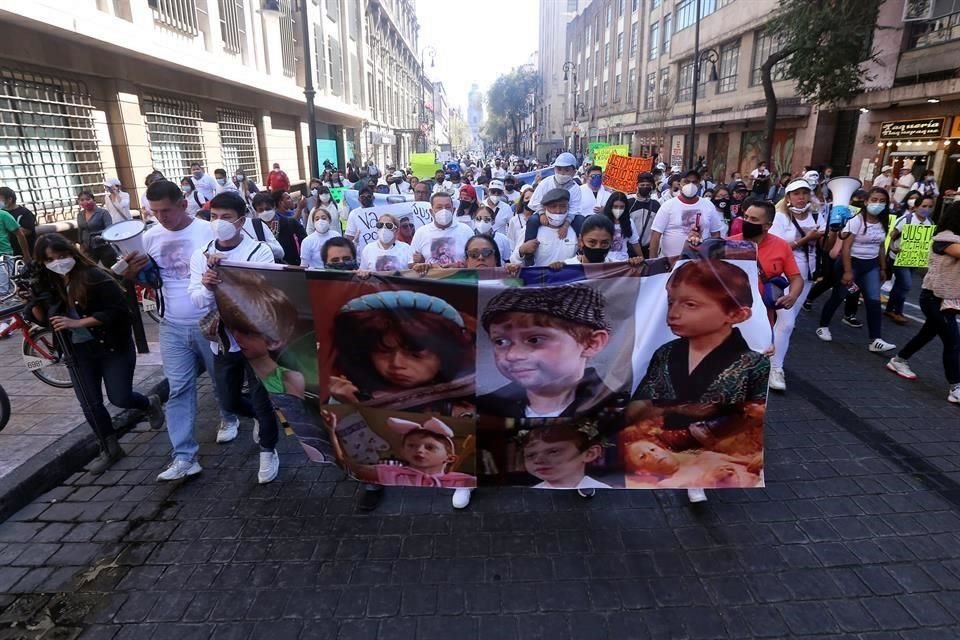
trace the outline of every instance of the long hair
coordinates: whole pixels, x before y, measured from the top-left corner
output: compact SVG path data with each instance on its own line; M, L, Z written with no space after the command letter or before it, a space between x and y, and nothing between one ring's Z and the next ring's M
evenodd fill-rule
M885 235L888 231L890 222L889 220L890 208L890 196L886 189L879 187L872 187L868 193L868 200L870 195L875 194L882 195L885 200L885 206L884 211L879 214L880 221ZM867 214L866 207L865 205L861 213L863 217L864 225L864 233L866 230L866 218Z
M33 257L38 265L44 265L47 261L47 253L48 249L58 254L66 254L75 259L76 264L69 274L69 280L70 286L69 297L64 278L45 268L39 270L38 277L45 290L55 292L63 303L69 305L71 299L75 301L81 306L86 306L90 269L99 269L107 273L73 243L61 234L55 233L47 233L39 236L35 244Z
M960 202L954 202L944 210L936 227L935 232L937 234L944 231L948 231L960 236Z
M621 192L617 191L612 194L608 199L603 210L603 215L607 217L612 223L619 223L622 237L628 240L632 235L632 227L629 213L627 209L627 196ZM614 216L612 209L614 204L620 201L624 206L623 212L618 218Z

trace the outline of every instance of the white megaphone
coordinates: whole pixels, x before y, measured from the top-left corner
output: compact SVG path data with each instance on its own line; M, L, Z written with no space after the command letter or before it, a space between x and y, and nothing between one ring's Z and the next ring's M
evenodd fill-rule
M832 204L829 223L832 230L839 230L854 214L849 205L855 192L862 187L862 183L859 179L849 176L842 176L831 179L827 184L832 196Z

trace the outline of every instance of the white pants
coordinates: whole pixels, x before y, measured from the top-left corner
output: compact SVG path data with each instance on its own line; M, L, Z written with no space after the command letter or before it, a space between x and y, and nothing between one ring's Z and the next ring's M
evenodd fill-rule
M789 346L789 342L796 323L796 319L812 287L812 282L806 280L800 296L794 305L789 309L777 309L775 323L773 327L775 354L770 358L771 368L783 368L784 362Z

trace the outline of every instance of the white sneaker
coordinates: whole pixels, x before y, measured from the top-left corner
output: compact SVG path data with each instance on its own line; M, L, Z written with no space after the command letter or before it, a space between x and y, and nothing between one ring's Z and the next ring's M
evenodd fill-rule
M199 474L203 469L196 460L192 461L175 460L171 465L157 476L157 481L172 481Z
M768 385L770 389L778 391L785 391L786 389L784 369L776 367L771 367L769 377Z
M878 338L873 341L868 347L868 351L876 353L880 353L892 350L896 348L896 345L887 342L882 339Z
M276 451L261 451L259 459L258 484L266 484L273 481L277 477L279 470L279 457Z
M881 292L888 294L892 291L894 283L893 280L888 280L882 284L881 288Z
M452 497L452 506L456 509L463 509L469 505L471 499L472 489L470 488L456 488Z
M948 402L958 404L960 404L960 384L954 384L951 388L947 398Z
M216 443L227 443L233 441L238 436L239 422L235 417L232 421L222 420L219 427L216 438Z
M703 488L691 488L687 490L688 499L690 503L701 503L707 501L707 497Z
M918 377L911 369L907 360L899 357L893 357L887 362L886 367L887 369L908 380L914 380Z
M818 338L824 341L828 342L832 342L832 334L829 327L821 327L816 330L816 334Z
M253 431L252 436L255 444L259 444L260 440L259 433L259 423L257 419L253 419Z

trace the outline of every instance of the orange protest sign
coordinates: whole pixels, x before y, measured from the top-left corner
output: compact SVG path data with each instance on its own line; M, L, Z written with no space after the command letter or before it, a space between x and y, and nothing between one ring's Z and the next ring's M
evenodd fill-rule
M635 192L638 174L652 170L652 157L629 157L614 154L609 157L603 176L603 185L611 190L623 192L624 194Z

